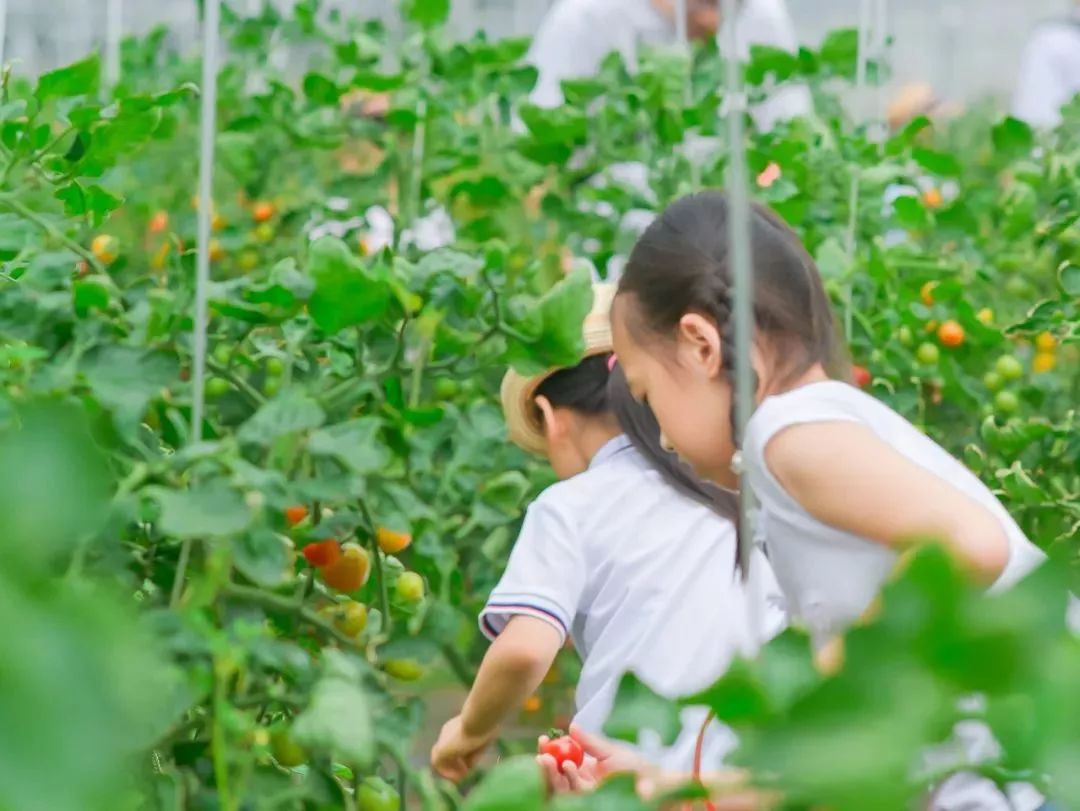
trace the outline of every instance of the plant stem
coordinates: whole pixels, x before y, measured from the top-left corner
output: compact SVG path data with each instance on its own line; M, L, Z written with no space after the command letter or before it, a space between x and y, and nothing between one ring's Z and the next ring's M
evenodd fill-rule
M355 640L339 631L335 626L307 607L302 605L298 609L296 600L255 588L229 583L224 586L221 593L226 597L258 605L268 609L285 613L297 613L303 621L326 633L340 643L356 650L364 650Z
M57 227L13 197L9 194L0 194L0 202L6 205L22 217L38 226L52 237L62 243L79 256L98 272L103 272L104 269L97 259L92 253L60 231Z
M182 594L188 564L191 552L192 540L188 538L182 541L176 570L170 596L169 607L175 609L179 604L180 598Z
M475 675L460 653L450 644L441 645L441 650L444 657L457 678L466 688L471 687L475 678Z
M226 743L224 726L221 717L227 703L226 688L226 679L221 662L215 658L214 667L214 705L211 732L211 748L214 774L219 802L223 811L234 811L237 807L230 793Z
M258 407L266 403L266 398L257 390L246 381L227 368L206 357L207 368L215 374L227 380L238 389L253 406Z
M358 501L359 506L370 541L370 546L374 572L377 579L380 605L380 611L382 615L382 632L389 636L392 626L392 621L389 608L388 590L381 557L381 551L377 543L376 528L371 514L365 502Z

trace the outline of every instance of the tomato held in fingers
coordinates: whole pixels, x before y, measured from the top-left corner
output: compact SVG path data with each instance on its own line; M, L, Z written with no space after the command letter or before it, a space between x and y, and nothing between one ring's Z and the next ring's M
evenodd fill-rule
M540 747L540 754L553 756L561 772L566 762L572 762L575 766L580 767L584 760L584 750L578 742L569 736L553 737Z
M341 550L341 557L332 564L321 569L322 576L325 583L332 588L344 593L353 593L367 582L370 572L370 561L367 551L356 543L344 544Z
M357 793L357 806L359 811L398 811L400 807L400 798L396 790L379 777L368 777L362 783Z
M336 540L331 539L307 544L301 550L304 557L311 566L318 568L330 566L337 562L341 556L340 543Z

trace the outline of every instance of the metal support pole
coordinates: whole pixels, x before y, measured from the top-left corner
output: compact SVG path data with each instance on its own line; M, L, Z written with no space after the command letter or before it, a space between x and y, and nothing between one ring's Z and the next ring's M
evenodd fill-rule
M208 291L210 272L209 252L213 203L212 194L212 179L216 122L217 78L217 49L219 33L220 0L205 0L203 24L203 57L200 120L200 157L198 187L196 289L193 334L192 409L191 442L196 443L202 439L202 426L205 404L205 380L208 321ZM170 597L170 605L176 608L182 595L193 540L189 538L182 542Z
M105 82L107 87L111 89L119 82L121 66L121 55L120 51L122 34L123 16L123 0L108 0L106 12Z
M849 276L844 292L844 333L847 340L851 339L853 312L851 282L850 276L855 262L857 221L860 201L860 180L861 168L854 164L851 168L851 176L849 190L849 215L846 236L846 250L849 267ZM878 0L860 0L855 87L855 96L857 100L856 125L865 124L866 117L862 112L866 103L865 95L870 47L871 19L874 10L871 6Z
M201 440L204 408L205 369L208 321L207 295L210 276L210 260L211 222L213 210L212 183L216 118L220 0L206 0L204 10L203 33L203 55L200 120L200 157L198 187L199 206L197 221L197 272L193 343L192 401L192 442Z
M728 232L733 293L732 311L735 349L735 387L736 441L741 448L747 424L754 409L754 375L751 363L751 349L753 338L753 286L750 235L750 207L748 170L746 164L744 138L744 119L747 109L736 31L737 0L723 0L726 61L726 93L729 157L727 188L729 205ZM740 531L743 542L740 562L744 576L748 576L753 546L753 529L752 522L753 500L747 471L742 469L740 486ZM751 616L755 629L760 628L755 616Z
M675 0L674 11L674 18L676 34L676 39L679 47L686 51L689 47L687 0Z
M6 35L7 15L8 5L7 0L0 0L0 70L3 67L6 54L5 43L6 45Z

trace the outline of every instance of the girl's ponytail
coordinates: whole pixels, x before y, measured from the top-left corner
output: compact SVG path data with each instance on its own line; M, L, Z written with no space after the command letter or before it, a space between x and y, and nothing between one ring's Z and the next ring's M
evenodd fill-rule
M614 365L608 381L607 400L622 429L639 452L669 485L684 495L711 509L719 516L732 522L736 532L736 545L735 566L739 568L743 540L739 534L739 499L737 493L702 480L675 454L662 448L660 440L660 428L649 406L634 400L621 367Z

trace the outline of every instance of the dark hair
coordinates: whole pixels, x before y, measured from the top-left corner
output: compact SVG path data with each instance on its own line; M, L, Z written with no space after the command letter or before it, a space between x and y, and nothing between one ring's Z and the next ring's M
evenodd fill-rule
M683 314L696 311L713 319L720 330L723 368L734 390L733 284L728 235L729 199L724 192L706 191L681 198L669 206L642 234L632 251L619 284L619 294L632 294L635 299L631 320L632 328L657 335L673 335ZM779 371L782 380L796 379L818 362L835 375L841 375L844 355L837 335L831 308L818 269L793 230L774 212L758 204L751 205L750 236L753 284L753 312L756 331L768 336L785 367ZM732 408L732 437L737 447L740 443Z
M642 234L632 251L620 281L618 293L634 295L628 326L636 333L672 337L682 316L690 311L713 318L720 332L723 369L734 391L735 385L734 366L733 283L728 234L729 198L721 191L707 191L683 197L670 205ZM829 302L820 274L795 232L774 212L758 204L752 204L750 223L754 323L756 331L767 336L784 365L778 372L782 382L798 378L816 363L822 363L833 376L841 375L845 362ZM732 520L738 533L739 503L729 491L719 490L722 496L712 504L718 513ZM734 407L730 413L734 446L740 446ZM737 538L740 550L745 540Z
M628 436L638 451L661 475L668 484L681 493L708 507L722 517L737 523L739 506L737 494L702 479L674 453L663 448L660 440L661 430L654 414L647 404L640 402L633 397L621 367L617 366L611 373L608 385L608 399L624 433Z
M608 401L607 390L610 353L588 356L575 366L558 370L545 379L537 388L534 396L541 395L547 398L554 407L565 407L586 415L597 416L611 412Z

